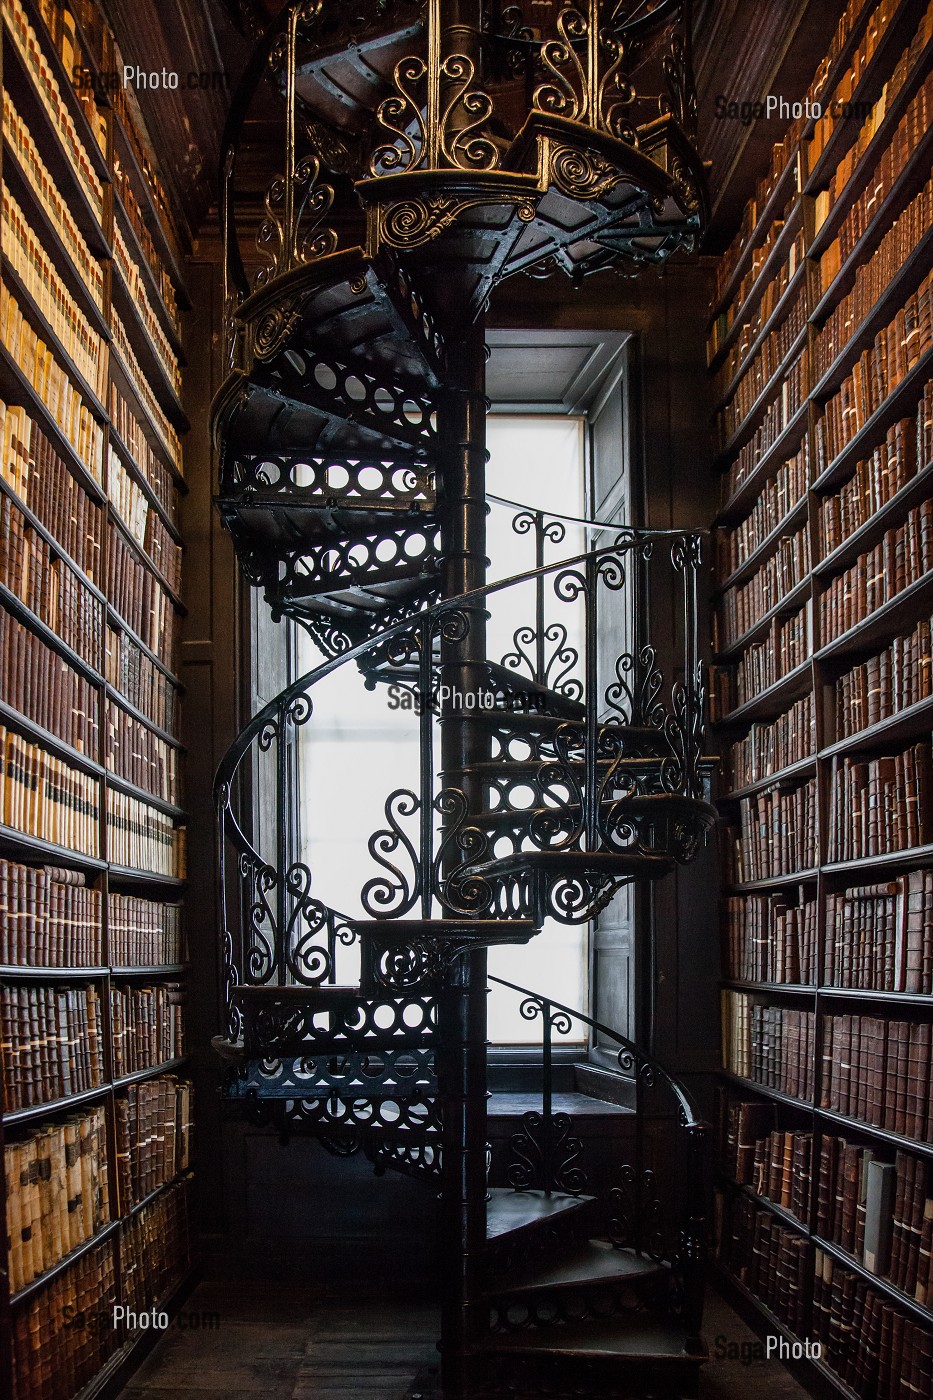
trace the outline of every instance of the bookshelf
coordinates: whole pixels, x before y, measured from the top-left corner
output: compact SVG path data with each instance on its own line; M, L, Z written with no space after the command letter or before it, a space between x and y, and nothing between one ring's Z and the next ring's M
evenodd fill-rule
M0 1276L0 1392L17 1400L88 1400L114 1386L148 1335L113 1319L116 1304L136 1312L169 1307L193 1268L190 1223L192 1102L185 1034L184 823L175 653L184 610L178 501L185 488L182 460L182 312L188 307L176 226L132 94L93 94L70 80L79 63L96 72L120 67L119 53L97 0L2 0L2 294L0 342L0 744L0 1203L8 1228L10 1252Z
M711 713L724 759L718 800L723 818L723 1054L717 1246L722 1273L768 1327L793 1341L822 1340L822 1356L807 1359L816 1380L847 1396L928 1395L933 1384L933 1098L930 1067L933 1026L933 622L933 183L929 178L933 104L933 6L901 0L851 0L811 85L809 99L863 103L858 118L798 120L779 143L718 271L707 346L722 482L712 585L714 626Z

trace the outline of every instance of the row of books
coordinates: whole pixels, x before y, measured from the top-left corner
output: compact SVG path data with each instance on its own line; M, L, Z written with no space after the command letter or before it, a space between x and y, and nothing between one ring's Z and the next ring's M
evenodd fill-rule
M113 168L113 182L120 199L120 210L134 234L154 280L161 293L162 301L172 326L180 335L180 315L174 283L157 250L141 208L134 191L131 178L118 153L114 151Z
M806 758L815 751L815 717L812 693L807 693L774 721L753 724L744 738L727 747L722 756L722 775L729 788L733 790L758 782Z
M100 784L97 779L67 764L50 753L42 746L29 741L0 725L0 751L4 755L0 773L0 810L4 824L27 836L38 838L88 856L99 857Z
M5 966L68 967L95 967L103 964L102 896L100 891L86 885L78 872L56 867L31 867L0 858L0 964ZM110 895L111 947L113 943L114 900L121 902L127 897ZM148 906L148 901L133 901Z
M121 866L174 878L184 878L184 830L174 826L172 819L156 807L121 791L108 787L106 815L108 860L112 865Z
M92 327L86 315L75 300L46 250L8 187L3 188L1 207L2 251L11 271L15 273L46 323L58 339L73 367L99 398L103 396L107 380L108 365L105 341Z
M839 76L831 94L825 95L823 114L815 120L811 134L806 144L806 168L812 171L842 117L841 111L851 100L874 56L885 30L897 7L897 0L878 0L845 69Z
M916 293L908 297L891 322L876 335L871 346L863 352L836 392L826 402L823 413L816 421L816 436L820 471L837 457L912 370L933 344L933 272L924 279Z
M713 651L723 650L733 645L752 628L761 617L790 592L808 574L810 567L810 543L809 530L806 524L795 533L781 538L776 549L754 575L745 583L728 588L723 594L713 615Z
M114 1099L115 1120L116 1162L121 1213L125 1212L189 1167L192 1123L191 1082L164 1075L132 1086Z
M804 608L786 620L775 616L765 640L746 647L735 665L717 665L712 672L711 701L711 722L721 723L730 711L745 704L807 661L811 653L811 633L808 607Z
M112 381L109 388L108 409L112 428L118 436L169 518L174 523L177 517L177 496L170 470L153 448L142 424L127 398Z
M162 739L145 724L114 703L108 701L107 708L105 759L107 768L136 786L167 802L177 803L178 794L177 750Z
M823 981L830 986L921 994L933 993L933 871L920 869L881 884L859 886L827 895Z
M827 860L832 861L857 860L924 845L933 840L933 773L931 769L931 747L928 740L912 746L899 753L863 760L855 757L835 758L832 763L828 823Z
M795 902L784 893L771 895L729 896L723 903L724 960L728 978L740 981L815 984L820 966L821 931L818 919L818 904L802 890Z
M12 1400L70 1400L93 1378L119 1346L120 1334L112 1325L116 1300L115 1253L112 1243L106 1241L84 1253L12 1313L13 1373Z
M863 169L866 152L914 68L920 51L928 40L931 29L931 16L929 9L914 33L909 45L903 52L860 129L856 140L836 164L827 188L818 193L814 202L815 233L821 228L830 210L841 198L846 187L857 172ZM907 140L928 128L933 94L933 82L929 74L910 102L905 113ZM890 144L897 145L902 138L899 126Z
M846 1269L824 1250L815 1249L812 1331L823 1345L823 1361L857 1394L879 1400L924 1400L933 1385L933 1331L908 1316L864 1280Z
M787 359L791 349L805 327L807 317L806 290L801 283L779 325L770 331L756 351L719 415L721 441L728 441L743 424L764 390ZM714 395L718 400L728 393L733 375L741 363L733 350L715 378L713 386Z
M99 598L90 590L81 576L54 553L44 538L28 524L22 512L13 499L0 494L0 583L90 666L99 669L103 629L104 612Z
M723 1165L730 1179L787 1210L804 1225L808 1224L811 1194L813 1133L808 1130L782 1131L778 1126L775 1105L762 1100L737 1101L728 1096L723 1113Z
M795 143L788 146L786 142L773 146L771 176L760 184L755 197L746 204L740 228L729 249L719 261L716 272L714 302L720 302L740 258L750 242L756 226L791 155ZM781 209L772 220L764 237L753 249L751 262L723 315L724 321L719 341L725 338L739 310L748 297L757 278L782 232L794 202L792 196L785 200Z
M36 32L29 20L20 0L3 0L2 13L14 43L31 77L36 94L55 127L66 160L81 186L99 221L103 221L103 188L88 150L79 134L68 105L49 63Z
M102 309L104 302L104 282L102 265L92 254L64 198L41 156L29 128L16 109L8 90L3 91L3 135L14 154L24 180L40 203L59 237L68 255L69 263L97 306Z
M736 844L736 863L728 871L730 884L767 879L813 868L818 862L816 815L817 805L815 780L811 779L792 789L772 789L740 799L740 829L733 834Z
M112 505L133 538L174 590L180 592L181 564L182 551L159 514L151 505L147 496L131 473L124 466L117 452L110 446L108 454L107 477L107 492Z
M189 1174L170 1186L127 1220L121 1228L120 1247L121 1277L127 1307L138 1313L164 1297L186 1272L192 1258L192 1179Z
M103 481L103 429L86 404L81 393L55 355L23 316L20 306L5 284L0 284L0 340L6 352L10 355L73 449L77 457L98 483Z
M836 739L846 739L920 701L933 695L933 623L923 619L906 636L895 637L887 647L845 672L835 681L834 704Z
M114 221L113 246L114 261L122 276L133 304L143 324L159 363L176 392L181 389L181 371L177 357L157 315L150 302L145 281L121 231L119 223Z
M816 347L815 371L818 378L825 374L867 316L881 299L889 285L911 254L933 222L933 180L931 180L892 225L869 260L858 267L852 289L830 313L819 334Z
M899 123L893 138L880 155L862 191L850 204L839 227L836 238L827 250L821 263L821 281L823 293L828 289L836 273L851 255L856 246L883 213L885 201L911 158L926 129L919 121L923 99L922 95L910 103Z
M102 1105L58 1121L42 1125L20 1140L4 1144L4 1168L6 1184L7 1260L11 1295L18 1292L109 1223L110 1207L107 1162L107 1133L105 1111Z
M812 1099L814 1085L815 1012L767 1005L745 992L725 990L721 993L723 1064L733 1074L777 1090L795 1098Z
M809 1241L798 1233L783 1226L770 1210L758 1206L747 1196L735 1194L730 1202L720 1241L720 1257L741 1284L768 1306L773 1313L793 1331L801 1335L805 1333L807 1309L807 1282L811 1267Z
M801 227L790 245L786 256L763 288L754 305L743 319L741 330L723 363L722 379L723 391L731 382L762 330L776 310L803 261L805 249L804 233ZM728 308L715 318L707 339L707 357L710 364L728 336L746 298L740 295L743 289L747 296L764 262L753 254L752 266Z
M810 481L809 458L809 438L805 436L798 451L778 467L773 477L764 483L749 514L734 529L717 531L715 536L716 572L719 581L723 582L775 531L806 494Z
M926 1163L915 1155L898 1151L894 1162L888 1161L875 1149L827 1135L821 1139L816 1231L820 1238L838 1244L873 1273L888 1280L917 1303L926 1307L931 1295L931 1248L933 1244L933 1199L928 1190Z
M827 644L857 625L933 568L933 499L927 499L910 511L902 524L886 531L881 541L870 550L859 556L855 563L834 578L819 598L820 636L821 644Z
M150 649L171 669L175 637L175 610L170 598L154 573L142 563L112 522L109 522L106 592L112 607Z
M839 1013L826 1018L823 1030L821 1107L925 1143L933 1140L933 1117L931 1101L931 1024Z
M111 1032L113 1055L113 1074L118 1077L143 1071L185 1055L183 1012L185 1001L185 989L181 983L160 982L152 985L112 985L111 990Z
M100 997L95 986L28 985L19 983L0 985L0 1031L2 1035L4 1104L7 1112L41 1104L98 1088L104 1083L103 1038Z
M120 1345L124 1334L114 1323L114 1308L119 1298L128 1311L139 1315L161 1305L170 1289L185 1275L192 1259L191 1178L186 1175L120 1224L117 1251L109 1240L87 1251L12 1312L12 1335L14 1362L12 1400L70 1400L92 1379ZM116 1285L116 1262L120 1266L120 1293Z
M855 26L860 20L864 12L871 13L871 0L848 0L846 5L840 16L826 52L820 60L808 90L807 97L811 104L816 100L825 101L825 89L833 70L849 40Z
M76 671L38 636L0 606L0 689L4 702L78 751L96 759L99 752L99 700L97 688Z
M143 714L154 724L171 733L177 725L177 689L168 676L142 649L128 633L109 626L106 633L105 671L107 683L132 706Z
M40 13L54 47L60 57L66 74L73 74L82 63L84 55L78 35L75 17L71 10L65 7L51 8L47 0L40 6ZM107 154L107 126L104 112L95 104L93 91L85 85L78 85L75 92L76 99L82 108L89 127L102 153Z
M743 480L783 433L806 400L809 386L809 350L805 345L799 355L783 368L782 379L769 402L753 435L738 453L735 465L738 478ZM730 438L727 422L728 413L724 411L717 415L720 447L723 451L727 450Z
M180 906L110 892L108 899L108 933L111 964L116 967L173 965L184 962L185 954Z
M838 492L824 497L819 501L819 525L821 557L825 558L853 533L864 525L918 473L933 462L931 435L931 409L933 405L933 389L927 384L915 419L902 419L888 430L884 442L874 449L871 456L856 463L854 473Z
M101 566L102 513L98 505L78 482L35 421L23 408L0 404L3 438L2 476L19 498L95 585L100 586Z
M179 436L162 406L139 363L124 324L115 309L111 314L113 344L122 361L127 378L138 401L158 435L162 446L171 462L179 467L181 459L181 446Z

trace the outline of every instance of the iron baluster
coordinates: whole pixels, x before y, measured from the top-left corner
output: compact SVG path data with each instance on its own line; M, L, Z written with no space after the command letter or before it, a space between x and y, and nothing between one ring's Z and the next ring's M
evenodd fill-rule
M599 726L597 680L598 654L597 624L598 612L599 560L591 551L586 560L586 586L584 599L585 617L584 646L585 668L585 779L584 783L585 819L585 848L590 852L598 849L598 772L597 753Z
M286 704L280 704L274 741L276 746L275 792L277 874L276 885L276 918L275 959L276 979L278 986L285 986L287 979L287 955L286 930L288 926L287 911L287 889L286 872L289 866L289 833L292 828L289 809L289 800Z
M545 645L545 576L541 572L536 582L536 668L535 679L539 685L545 685L546 666ZM544 570L544 554L545 528L543 511L534 511L535 548L535 570Z
M543 1184L544 1192L547 1197L552 1194L553 1166L552 1055L552 1010L550 1001L544 1000L542 1004L543 1033L542 1050L542 1138Z
M433 650L435 630L431 616L425 616L417 621L418 653L418 698L420 703L419 724L420 832L420 846L423 877L421 893L422 917L427 920L431 917L433 898L433 881L430 875L434 868L434 806L433 802L434 772L433 738L434 728L434 665Z

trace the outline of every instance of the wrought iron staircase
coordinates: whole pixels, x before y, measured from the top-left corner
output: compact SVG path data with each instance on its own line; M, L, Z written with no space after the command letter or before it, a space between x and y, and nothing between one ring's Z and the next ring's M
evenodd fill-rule
M541 1108L529 1109L505 1159L487 1146L486 951L503 944L529 944L548 918L575 924L594 918L626 883L659 879L695 856L714 820L702 747L703 686L696 631L697 536L593 524L583 549L554 559L566 522L524 506L513 510L513 530L535 540L535 567L503 581L486 580L485 512L505 506L485 493L482 308L499 281L518 272L583 274L690 248L705 214L703 171L694 148L687 5L680 3L537 5L527 23L517 8L439 0L343 4L294 0L262 39L231 110L223 172L228 374L212 407L221 474L217 502L247 580L312 637L324 659L254 715L222 761L216 780L226 1031L216 1044L228 1065L226 1097L286 1133L311 1132L336 1154L364 1151L378 1172L401 1170L440 1194L445 1275L438 1396L477 1397L691 1395L700 1365L705 1183L705 1129L684 1091L636 1045L581 1013L506 982L527 1021L541 1024ZM388 683L410 697L416 759L410 785L385 795L385 826L360 840L360 913L338 912L301 850L301 811L327 796L303 791L299 749L313 730L316 688L342 666L369 690ZM616 1050L616 1094L628 1100L624 1154L612 1167L584 1168L575 1127L554 1096L553 1040L576 1025ZM248 190L248 133L279 121L284 162L257 215ZM487 624L513 589L526 590L530 616L501 656L487 643ZM647 598L658 585L680 604L663 647L647 636Z

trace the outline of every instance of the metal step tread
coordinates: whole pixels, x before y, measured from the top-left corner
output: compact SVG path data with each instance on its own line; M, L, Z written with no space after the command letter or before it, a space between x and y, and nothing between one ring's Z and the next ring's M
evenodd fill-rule
M441 919L428 920L406 919L376 920L348 920L348 925L354 932L372 934L382 937L390 935L400 940L430 936L445 936L454 937L507 931L519 936L530 935L537 931L537 927L532 919Z
M509 1353L544 1355L556 1357L579 1356L617 1360L628 1358L639 1361L675 1361L694 1366L707 1360L708 1352L704 1345L701 1350L690 1349L684 1330L678 1323L639 1313L591 1322L568 1324L546 1329L530 1329L522 1332L497 1334L488 1338L481 1348L486 1354Z
M552 1109L554 1113L568 1113L572 1118L614 1116L635 1117L634 1109L583 1094L584 1093L555 1093L552 1098ZM527 1111L541 1112L541 1093L517 1092L493 1092L487 1100L487 1117L493 1119L520 1117Z
M493 1187L490 1191L487 1206L487 1240L494 1240L518 1230L548 1222L558 1216L562 1216L589 1207L594 1198L586 1195L574 1196L558 1193L547 1196L542 1191L515 1191L508 1187Z
M570 877L584 872L610 876L615 875L626 878L652 878L672 871L675 866L674 858L667 856L625 852L602 851L592 852L556 849L545 851L521 851L472 866L471 874L489 876L519 874L542 871Z
M574 1286L612 1282L642 1281L666 1275L666 1266L631 1250L614 1248L608 1241L593 1239L574 1247L557 1260L523 1265L505 1274L490 1285L487 1291L490 1298L501 1299L515 1295L526 1296Z

